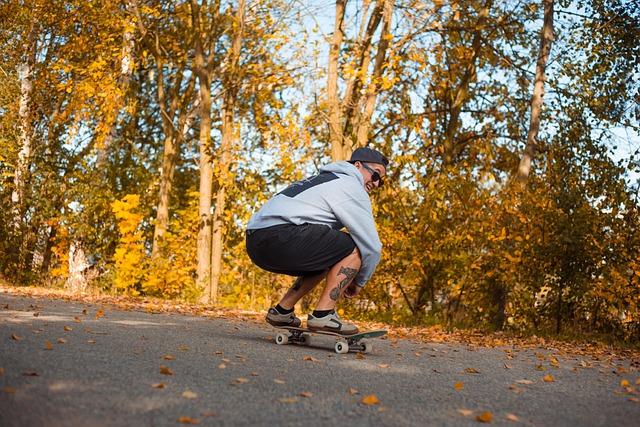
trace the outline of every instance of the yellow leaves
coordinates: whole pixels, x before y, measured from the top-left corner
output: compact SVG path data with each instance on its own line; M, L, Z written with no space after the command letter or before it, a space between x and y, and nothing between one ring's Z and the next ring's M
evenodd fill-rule
M360 401L365 405L369 405L367 406L374 405L378 405L380 402L376 395L372 394L370 395L364 396L362 400Z
M631 383L626 379L622 379L620 382L620 386L623 387L630 387L631 385Z
M549 374L548 374L544 376L543 379L544 382L553 382L555 381L553 375Z

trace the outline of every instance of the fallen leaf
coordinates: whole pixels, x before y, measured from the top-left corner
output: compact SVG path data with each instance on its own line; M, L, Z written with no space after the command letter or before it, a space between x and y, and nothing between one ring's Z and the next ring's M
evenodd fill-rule
M282 403L294 403L298 401L298 398L294 397L290 397L286 398L279 398L278 401Z
M185 416L183 416L177 419L178 422L184 424L190 424L195 425L200 423L201 422L197 419L191 417Z
M39 317L40 312L39 314L39 312L34 312L33 315L35 317Z
M87 315L87 309L83 309L82 312L83 315Z
M274 379L274 382L278 384L285 384L285 381L280 379Z
M53 345L50 341L46 340L44 345L46 350L51 350L53 349Z
M359 352L357 353L356 354L356 359L361 359L359 360L366 359L365 355L364 354L364 353Z
M519 387L515 385L511 385L510 384L509 389L518 394L521 393L522 393L522 389Z
M504 368L507 369L512 369L512 366L511 366L506 363L504 363Z
M221 351L215 351L215 354L217 355L221 355L224 353Z
M153 386L151 387L159 389L164 389L166 387L164 383L156 383L151 385Z
M66 342L67 341L63 338L59 338L57 341L57 343L61 344L65 344Z
M104 316L104 311L101 309L96 312L95 319L99 319Z
M640 399L636 397L629 397L628 400L633 402L640 403Z
M182 397L189 399L195 399L199 396L197 394L191 391L187 390L182 393Z
M31 376L35 377L40 375L37 372L33 371L27 371L22 373L23 376Z
M309 356L305 356L304 355L303 360L306 361L318 362L318 359L313 358L315 357Z
M5 372L4 368L0 368L0 376L3 376Z
M167 367L163 365L161 365L160 368L160 373L164 375L173 375L173 372Z
M472 410L464 409L458 409L457 411L462 415L466 417L469 416L473 414L473 412Z
M532 384L535 382L533 381L524 379L522 380L516 380L516 383L530 385L528 384Z
M179 350L185 352L189 351L189 347L185 345L181 345L180 347L179 345Z
M637 378L635 382L636 385L640 385L640 378Z
M559 368L560 366L559 362L556 357L551 357L550 360L550 365L552 365L554 367Z
M626 379L622 379L620 383L620 386L623 387L629 387L631 386L630 382Z
M519 421L519 419L516 415L509 413L507 413L505 417L506 419L510 421L517 422Z
M94 340L87 340L87 343L91 344L95 344L97 342Z
M467 368L463 371L470 374L478 374L480 373L477 369L473 368Z
M82 321L78 316L74 316L74 322L79 323L83 322Z
M226 364L222 363L218 365L219 370L220 369L224 369L226 368Z
M6 393L7 393L11 394L16 393L16 389L12 387L8 386L5 386L2 390Z
M204 411L200 414L204 417L213 417L217 416L217 413L213 411Z
M535 369L538 371L545 371L546 369L543 365L539 364L540 365L536 365Z
M554 377L550 374L548 374L544 376L543 379L544 382L554 382Z
M22 340L22 337L16 334L12 334L11 337L13 340L18 341Z
M493 418L493 414L491 412L487 411L484 412L476 416L476 420L480 422L486 423L490 423L491 422Z
M239 377L240 378L236 378L234 381L235 384L244 384L249 382L249 380L245 378Z
M312 392L308 392L304 391L306 392L301 392L299 395L302 397L309 398L313 396L313 393Z
M388 368L391 366L388 364L379 364L378 366L383 369Z
M347 391L350 395L354 395L359 393L357 389L353 388L349 388Z
M454 385L455 390L459 391L463 389L464 387L464 383L462 382L456 382Z
M251 372L251 373L250 375L255 377L259 376L258 372Z
M163 359L171 361L171 360L175 360L175 357L171 355L168 354L164 356L163 355Z
M375 395L371 394L373 395L368 395L364 397L363 398L361 401L363 404L368 405L376 405L380 403L379 399Z
M64 326L64 330L67 331L72 331L72 328L68 326Z

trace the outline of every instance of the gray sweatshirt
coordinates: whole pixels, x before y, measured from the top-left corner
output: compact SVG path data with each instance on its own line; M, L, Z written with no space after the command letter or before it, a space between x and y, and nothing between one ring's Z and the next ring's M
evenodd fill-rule
M326 225L337 230L346 227L357 246L362 258L362 266L355 279L356 285L363 286L370 279L380 259L382 245L378 235L373 217L370 199L364 185L364 178L355 166L345 161L328 164L320 169L320 174L295 183L273 197L257 212L253 215L248 224L247 229L259 229L282 224L300 224L309 223Z

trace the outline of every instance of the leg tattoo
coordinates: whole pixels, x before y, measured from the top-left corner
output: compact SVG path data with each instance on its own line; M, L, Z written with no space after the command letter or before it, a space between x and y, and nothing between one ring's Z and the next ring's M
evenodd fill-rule
M298 277L290 289L290 290L295 292L299 291L302 286L303 282L303 277Z
M358 271L357 269L341 267L338 274L344 274L345 278L339 283L337 287L331 290L330 295L331 300L337 301L340 295L343 288L350 284L353 279Z

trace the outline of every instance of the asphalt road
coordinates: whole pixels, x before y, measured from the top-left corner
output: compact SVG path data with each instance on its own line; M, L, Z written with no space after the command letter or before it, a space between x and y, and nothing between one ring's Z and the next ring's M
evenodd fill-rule
M494 425L561 426L638 426L640 411L637 360L596 360L583 356L558 356L552 349L474 348L461 344L420 342L393 338L373 340L374 351L364 356L352 353L340 356L333 351L334 338L318 336L310 347L274 344L272 327L249 321L120 310L113 307L0 293L0 426L177 426L189 422L201 425L316 426L349 425L359 426L478 425L477 416L489 411ZM543 377L551 374L553 382L544 382ZM629 381L629 387L620 386L623 380Z

